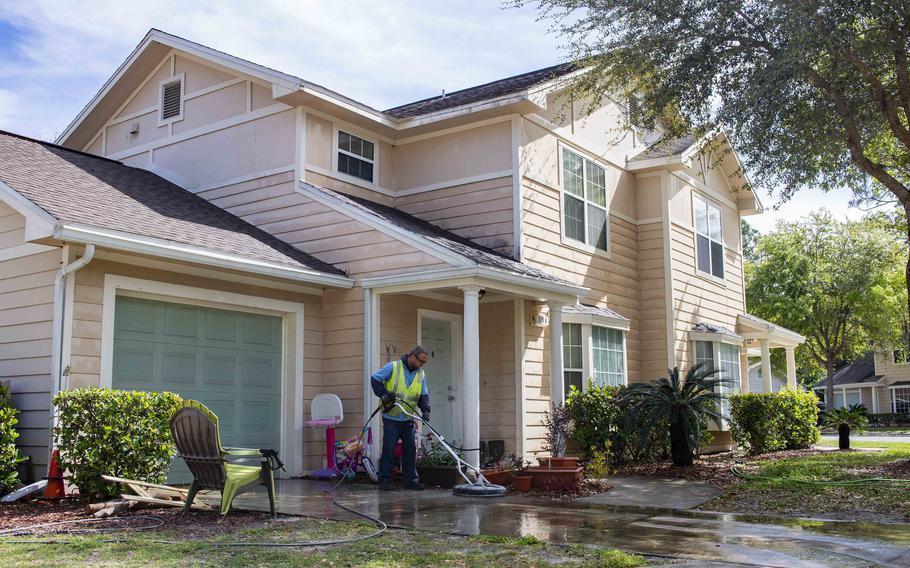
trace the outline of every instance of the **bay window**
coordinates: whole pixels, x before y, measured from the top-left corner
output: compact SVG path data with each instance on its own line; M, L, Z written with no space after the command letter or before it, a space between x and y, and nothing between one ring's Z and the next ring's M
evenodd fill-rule
M586 378L591 378L594 384L600 386L608 385L617 386L626 384L625 338L623 330L586 323L563 323L563 355L564 385L567 396L572 386L581 391L587 382Z

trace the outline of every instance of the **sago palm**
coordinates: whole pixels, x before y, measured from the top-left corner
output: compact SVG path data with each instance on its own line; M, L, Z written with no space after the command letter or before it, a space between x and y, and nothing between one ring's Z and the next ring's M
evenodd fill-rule
M864 405L852 405L848 408L844 407L824 412L821 417L821 424L825 427L837 430L839 437L839 450L845 450L850 448L850 436L851 430L862 431L868 423L868 414Z
M622 399L629 409L641 418L642 429L639 433L639 446L644 444L650 432L666 423L669 427L672 461L675 466L692 466L695 451L698 447L709 419L721 420L720 403L726 396L720 393L722 387L732 383L719 375L717 370L704 363L699 363L690 368L683 381L678 367L668 371L668 376L645 384L634 384L629 387Z

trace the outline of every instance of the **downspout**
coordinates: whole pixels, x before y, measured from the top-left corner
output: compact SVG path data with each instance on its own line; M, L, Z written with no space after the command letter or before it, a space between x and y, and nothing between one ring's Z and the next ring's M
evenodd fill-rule
M52 370L51 401L63 388L63 371L62 366L63 332L65 313L66 278L89 263L93 259L95 252L95 244L86 244L83 256L68 264L63 264L56 274L54 290L52 347ZM51 406L53 422L56 425L56 410ZM64 245L64 259L68 258L68 245Z

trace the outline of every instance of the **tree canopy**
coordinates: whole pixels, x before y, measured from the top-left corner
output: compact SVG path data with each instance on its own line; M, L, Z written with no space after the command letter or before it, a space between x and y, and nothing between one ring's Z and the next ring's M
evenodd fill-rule
M826 213L813 215L797 223L780 223L775 231L760 238L756 250L756 261L747 264L747 303L750 312L807 336L806 343L798 351L800 367L823 369L829 378L827 400L833 400L833 387L830 379L840 363L853 359L871 349L891 347L900 341L904 329L905 283L902 267L904 254L900 236L876 219L852 222L836 221Z
M785 199L804 187L850 187L858 200L898 201L905 217L910 218L910 4L905 0L810 0L798 2L774 0L512 0L512 5L537 5L541 19L549 19L566 40L572 58L585 68L570 87L575 96L599 99L605 96L636 98L637 123L646 128L659 127L666 140L693 133L701 135L723 128L743 156L753 182Z

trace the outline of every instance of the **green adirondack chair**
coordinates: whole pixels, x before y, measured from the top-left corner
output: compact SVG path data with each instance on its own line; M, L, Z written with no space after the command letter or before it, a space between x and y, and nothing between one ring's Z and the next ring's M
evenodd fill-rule
M267 488L272 518L276 517L274 494L274 480L270 461L258 449L234 448L221 447L217 416L201 402L186 399L170 419L170 428L180 456L185 462L193 476L183 511L187 513L200 489L219 490L222 496L219 522L224 519L235 496L241 492L249 491L261 484ZM238 461L261 461L258 466L242 465Z

